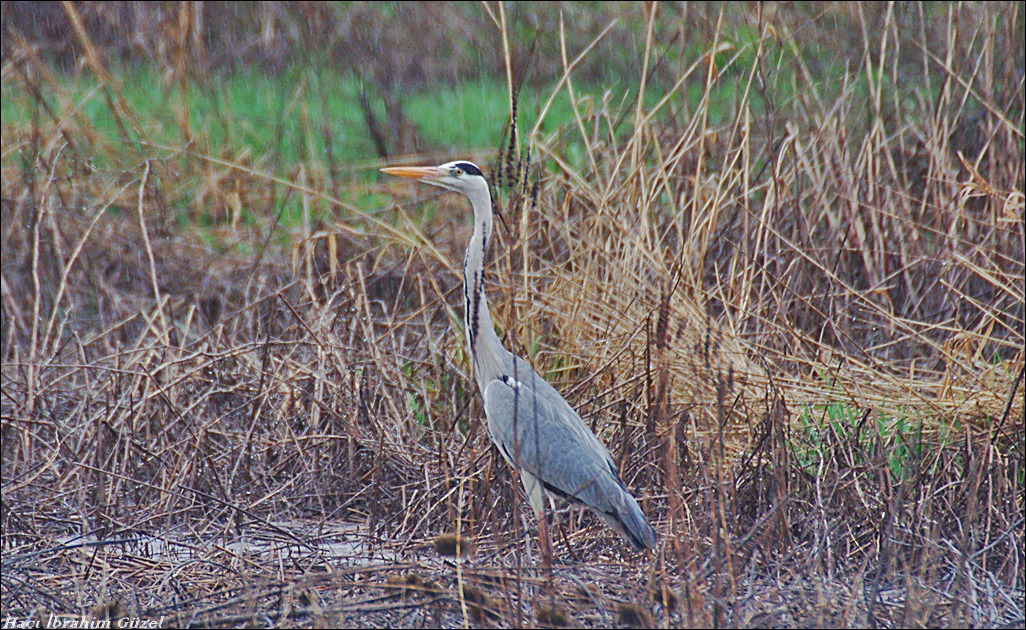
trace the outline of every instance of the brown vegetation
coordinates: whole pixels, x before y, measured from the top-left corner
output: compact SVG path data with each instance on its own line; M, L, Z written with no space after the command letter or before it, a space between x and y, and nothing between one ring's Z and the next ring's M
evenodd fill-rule
M4 615L166 616L170 625L564 625L925 626L1022 624L1024 601L1024 140L1022 7L1017 4L898 8L815 4L815 19L773 6L736 19L756 32L750 42L729 41L716 14L705 15L701 55L652 36L665 8L634 9L646 32L635 99L577 97L575 121L551 133L521 129L492 162L499 212L489 295L506 342L554 382L607 444L661 537L654 555L630 555L613 533L573 509L555 515L553 575L540 572L518 487L478 424L482 412L461 345L458 266L466 236L463 200L441 197L426 220L407 185L351 184L393 194L397 205L375 210L339 201L331 166L314 160L288 172L264 173L255 157L154 148L112 81L102 89L117 121L143 141L113 150L76 116L70 94L40 101L30 129L4 129L2 179L2 594ZM836 96L823 85L798 26L818 31L831 19L855 30L851 72ZM19 82L29 94L50 93L53 71L25 32L11 33L5 4L4 82ZM730 71L742 76L728 113L673 98L641 107L648 80L709 93ZM186 189L224 201L212 246L195 225L179 226L168 202ZM793 96L782 103L766 85L775 63L764 49L773 43L793 51ZM101 76L109 71L88 35L101 27L84 19L63 53ZM283 231L274 213L297 196L305 208L331 207L337 220ZM531 43L515 40L495 69L521 73ZM576 95L574 58L586 40L556 68L557 90ZM176 71L196 65L143 38L134 42ZM903 102L894 88L907 75L927 86L919 102ZM473 36L494 30L511 18L489 4ZM430 550L442 534L464 556L454 560ZM239 209L262 209L253 223L238 221Z

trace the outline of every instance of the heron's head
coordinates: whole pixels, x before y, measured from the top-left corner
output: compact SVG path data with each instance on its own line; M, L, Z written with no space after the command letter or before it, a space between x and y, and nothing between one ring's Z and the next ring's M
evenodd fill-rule
M421 167L390 167L381 169L385 174L409 178L415 178L424 183L437 186L469 196L482 191L487 193L488 185L481 170L475 164L465 161L454 161L439 166Z

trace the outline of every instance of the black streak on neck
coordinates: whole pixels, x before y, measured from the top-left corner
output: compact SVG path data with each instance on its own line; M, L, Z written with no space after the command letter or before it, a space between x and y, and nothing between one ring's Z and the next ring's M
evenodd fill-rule
M476 363L477 348L478 344L482 297L483 293L483 278L485 253L487 249L488 240L485 230L486 224L482 222L481 227L482 242L481 259L481 268L473 273L473 277L468 275L469 254L465 262L464 271L464 283L465 315L472 360Z

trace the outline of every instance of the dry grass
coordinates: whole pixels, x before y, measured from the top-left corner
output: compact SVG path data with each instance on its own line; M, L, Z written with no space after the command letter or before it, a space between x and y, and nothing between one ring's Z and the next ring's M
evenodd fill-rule
M522 130L493 161L500 218L490 274L491 301L506 342L553 380L606 442L660 535L659 549L649 556L626 555L618 538L589 515L567 510L555 516L556 568L544 575L532 541L533 524L515 482L478 425L482 412L460 340L458 262L466 238L464 201L440 196L426 219L405 184L381 189L400 201L387 209L358 208L337 199L332 165L314 160L287 173L264 173L257 158L153 147L112 79L103 89L114 117L143 142L112 149L77 117L69 95L57 95L58 113L41 108L30 129L3 130L2 592L4 616L164 616L175 625L472 625L860 626L1021 625L1024 612L1024 165L1021 6L911 10L824 7L864 33L839 92L823 86L788 13L755 16L752 41L733 41L716 21L703 55L684 64L651 35L662 7L651 12L643 68L679 69L658 105L641 107L644 79L631 99L578 97L573 49L566 52L560 90L573 96L577 118L556 131ZM43 60L28 47L5 55L4 77L40 94L55 85ZM187 189L197 208L216 198L225 210L202 240L199 228L177 226L171 206ZM707 96L728 76L741 76L730 112L715 112L708 97L693 105L677 91L698 84ZM767 50L789 49L793 98L774 103L780 61ZM307 219L292 232L281 229L274 213L298 197ZM100 77L107 73L84 25L77 33L85 62ZM895 87L916 68L925 90L913 103ZM433 550L442 538L461 541L456 561ZM255 222L240 221L241 208L266 208ZM317 223L317 208L332 208L338 221ZM118 155L116 166L96 167L97 154ZM490 5L497 25L510 18Z

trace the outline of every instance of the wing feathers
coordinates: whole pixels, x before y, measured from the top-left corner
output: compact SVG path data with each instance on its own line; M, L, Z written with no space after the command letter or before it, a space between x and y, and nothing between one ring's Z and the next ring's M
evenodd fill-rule
M626 537L635 547L642 549L655 546L655 534L633 496L626 489L606 449L578 415L555 390L524 363L517 359L517 379L498 379L490 382L483 393L490 436L511 464L538 479L546 491L563 499L583 504L596 510L607 523Z

